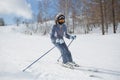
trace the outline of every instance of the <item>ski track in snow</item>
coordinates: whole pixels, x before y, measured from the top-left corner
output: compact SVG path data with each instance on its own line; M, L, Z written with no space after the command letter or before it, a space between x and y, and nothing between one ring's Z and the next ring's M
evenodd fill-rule
M108 74L113 71L115 73L120 72L120 62L119 64L120 58L120 34L112 34L103 36L101 35L95 34L81 35L77 35L77 38L73 42L69 48L72 54L73 58L75 62L82 66L97 68L99 68L103 70L103 71L108 70L108 73L96 72L81 70L73 70L60 66L56 61L60 55L60 53L57 48L54 49L24 72L22 72L22 70L42 55L54 46L49 38L49 36L32 35L26 35L15 31L16 27L12 26L14 27L0 27L0 80L120 80L120 75ZM65 39L66 43L68 44L71 40Z

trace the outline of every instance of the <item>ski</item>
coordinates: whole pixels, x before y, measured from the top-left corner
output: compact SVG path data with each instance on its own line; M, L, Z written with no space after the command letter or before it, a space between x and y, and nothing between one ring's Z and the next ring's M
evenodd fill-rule
M80 66L78 67L74 66L72 67L76 70L85 71L94 72L98 72L98 70L93 68L88 68Z
M98 70L96 69L87 68L79 66L78 68L78 66L68 65L61 64L62 66L63 67L68 68L74 70L85 71L94 72L98 72Z
M100 68L88 67L83 66L77 67L74 66L73 69L75 70L84 71L98 73L111 75L120 76L120 72L118 71L116 71L105 69Z
M58 62L58 64L65 68L68 68L73 70L77 68L78 67L80 66L77 64L70 64L72 63L65 64L61 63L63 62Z
M78 66L68 65L64 65L60 62L57 63L63 66L62 67L68 68L72 70L77 70L81 71L92 72L96 73L105 74L111 75L120 76L120 72L119 71L115 71L101 68L90 67L84 66Z
M62 66L63 67L71 69L73 69L75 68L71 65L61 64Z

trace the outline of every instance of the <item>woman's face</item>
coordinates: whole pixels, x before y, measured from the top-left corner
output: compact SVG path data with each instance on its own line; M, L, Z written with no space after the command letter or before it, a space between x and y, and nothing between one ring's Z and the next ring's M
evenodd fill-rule
M65 16L62 15L58 17L58 23L61 24L65 23Z

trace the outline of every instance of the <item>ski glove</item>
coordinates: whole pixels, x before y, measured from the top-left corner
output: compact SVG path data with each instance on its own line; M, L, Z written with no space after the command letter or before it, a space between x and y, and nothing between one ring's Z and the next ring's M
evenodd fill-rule
M56 43L61 44L65 43L64 42L64 40L62 39L56 39Z
M70 39L74 39L72 40L76 39L76 35L72 35L74 36L70 36Z

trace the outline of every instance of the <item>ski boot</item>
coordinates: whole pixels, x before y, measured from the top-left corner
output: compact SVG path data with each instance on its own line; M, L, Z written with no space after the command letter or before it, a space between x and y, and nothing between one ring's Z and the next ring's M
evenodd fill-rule
M81 67L79 65L74 62L68 62L68 64L73 66L74 67Z
M65 63L63 63L62 66L67 68L74 69L73 65L69 64L69 62Z

